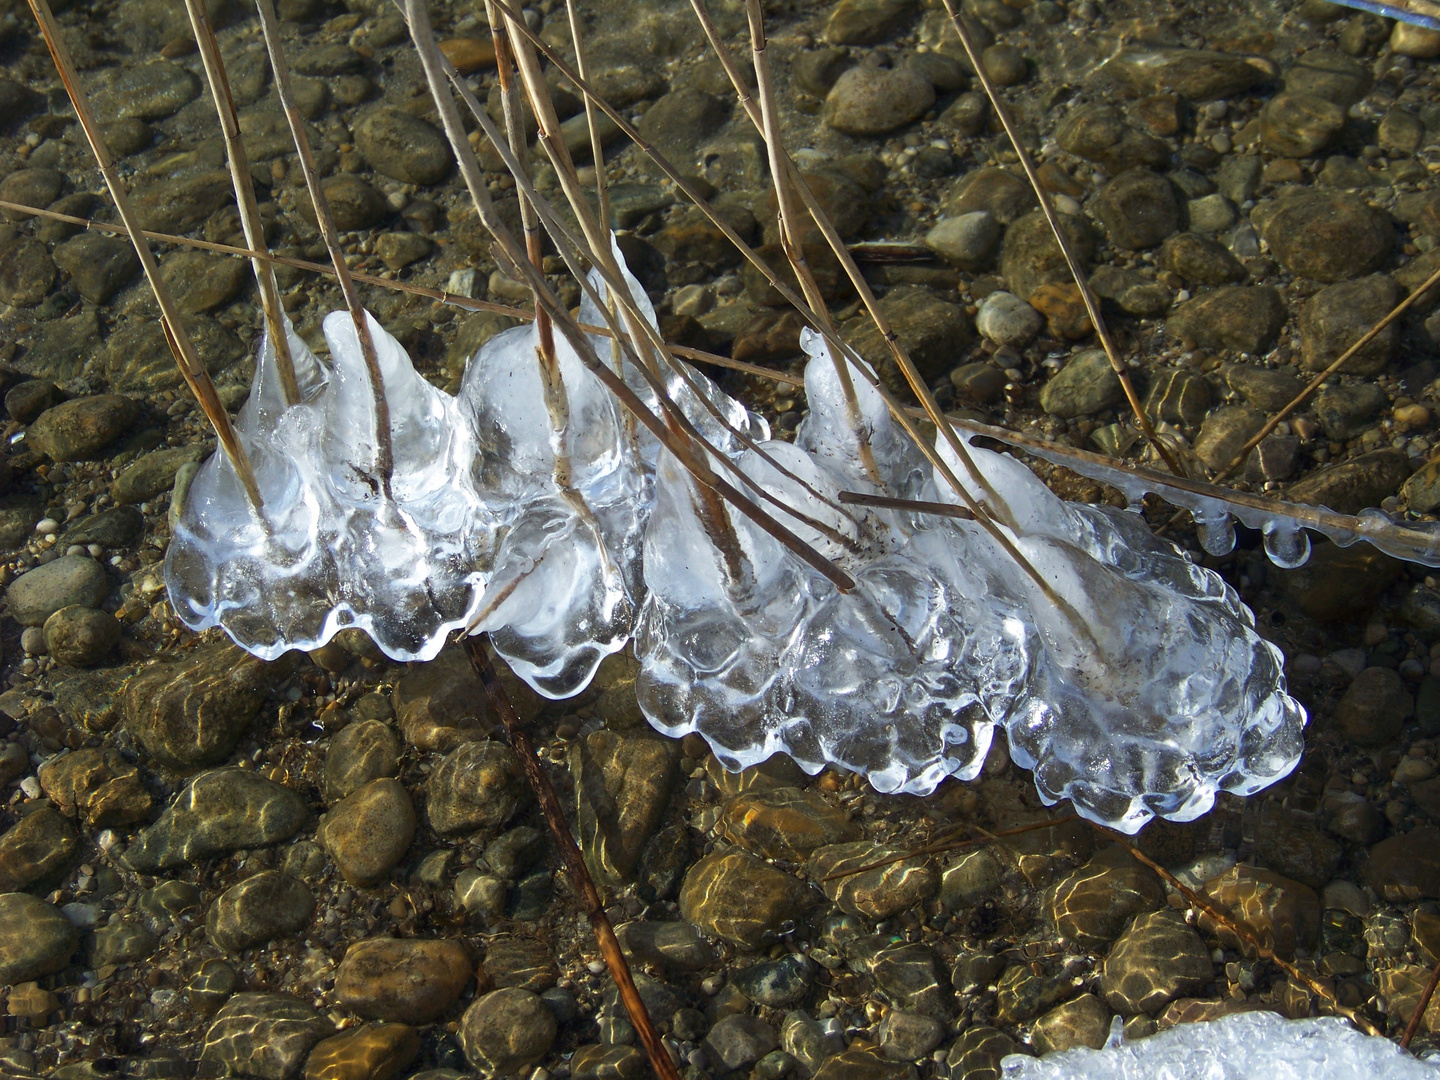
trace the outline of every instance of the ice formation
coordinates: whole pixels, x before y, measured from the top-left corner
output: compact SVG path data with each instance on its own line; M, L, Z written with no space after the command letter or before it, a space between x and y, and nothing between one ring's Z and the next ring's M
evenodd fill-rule
M1002 1061L1003 1080L1198 1080L1355 1080L1436 1080L1440 1072L1434 1063L1415 1058L1387 1039L1364 1035L1339 1018L1287 1020L1274 1013L1243 1012L1209 1022L1183 1024L1144 1039L1127 1041L1116 1031L1105 1049L1077 1048L1036 1058L1013 1055Z
M845 594L748 518L707 495L667 449L628 416L561 335L547 380L531 325L498 334L470 362L456 398L416 374L402 347L371 318L390 415L394 460L388 494L375 473L375 407L350 316L335 312L323 323L331 360L320 362L287 326L304 400L288 407L280 397L273 350L263 342L253 391L237 422L264 495L264 521L253 513L226 458L212 455L192 484L167 555L166 578L178 616L194 629L220 625L242 646L262 656L321 645L344 626L362 627L394 659L430 659L454 630L488 631L497 649L538 692L556 699L582 690L603 658L634 641L639 703L654 726L671 734L700 732L727 766L737 769L783 751L813 773L831 762L865 774L879 791L929 793L945 776L975 777L999 726L1047 802L1068 798L1087 816L1132 832L1155 814L1183 821L1202 813L1220 790L1249 793L1286 774L1299 758L1304 712L1285 692L1280 653L1255 633L1249 613L1218 576L1194 565L1132 514L1063 503L1014 458L969 445L977 469L1006 502L1000 531L1039 572L1041 588L978 521L840 503L842 490L931 502L958 499L893 421L877 389L855 378L858 417L850 415L832 357L820 336L806 332L808 413L793 444L771 440L765 423L688 366L663 370L664 391L722 459L769 496L765 510L854 578ZM657 391L627 357L619 373L646 405L658 411ZM645 319L655 315L632 277L626 282ZM587 299L581 321L604 321ZM610 358L609 341L594 338L597 355Z

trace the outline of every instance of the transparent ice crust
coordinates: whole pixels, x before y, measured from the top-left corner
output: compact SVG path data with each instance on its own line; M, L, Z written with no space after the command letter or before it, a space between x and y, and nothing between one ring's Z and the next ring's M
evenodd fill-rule
M1342 1019L1331 1017L1289 1020L1267 1011L1237 1013L1214 1021L1182 1024L1140 1040L1124 1040L1117 1017L1109 1044L1099 1051L1084 1047L1048 1054L1040 1058L1012 1055L1001 1062L1003 1080L1231 1080L1434 1080L1440 1073L1434 1062L1417 1059L1388 1039L1362 1034Z
M280 394L275 352L268 339L262 341L252 393L237 419L237 432L253 463L264 506L264 521L255 515L226 456L216 453L206 461L192 483L168 551L164 570L172 603L183 623L197 630L219 625L246 650L268 659L293 648L314 649L348 626L360 627L393 659L429 659L438 653L448 633L465 625L484 592L479 556L493 547L494 519L468 478L475 440L450 398L416 374L403 348L369 317L390 411L394 464L388 501L374 474L374 408L353 324L347 313L333 313L323 323L332 363L323 366L286 322L286 330L303 399L288 408Z

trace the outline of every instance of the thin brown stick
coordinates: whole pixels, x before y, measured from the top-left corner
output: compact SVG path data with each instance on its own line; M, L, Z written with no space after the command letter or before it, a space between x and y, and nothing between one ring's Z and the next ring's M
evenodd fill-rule
M596 176L596 195L599 220L608 227L610 220L610 208L608 184L605 168L604 147L599 129L597 105L592 97L585 96L585 106L588 132L592 150L592 160ZM582 78L589 78L584 41L575 0L565 0L568 23L575 52L577 69Z
M216 108L226 146L233 187L247 245L255 250L266 246L248 160L239 126L238 115L217 39L203 0L184 0L207 77L208 86ZM276 359L276 367L284 399L291 406L301 401L283 313L272 266L265 261L251 259L252 266Z
M1145 411L1103 318L1099 302L1091 289L1078 256L1059 220L1048 192L1041 183L1033 162L1018 133L1008 108L987 73L975 44L953 0L943 0L946 11L980 83L1011 143L1065 259L1100 342L1119 381L1144 437L1170 470L1180 476L1182 471L1174 456L1159 438Z
M842 490L838 495L838 501L843 504L857 505L880 509L890 509L938 515L965 520L974 520L974 516L967 508L953 504L939 502L910 500Z
M916 857L947 852L988 843L1006 838L1055 827L1078 819L1078 815L1072 813L1060 818L1038 822L994 833L982 830L983 835L956 841L936 841L905 853L872 862L859 867L835 872L819 879L821 883L841 879L887 866ZM960 827L979 828L963 822Z
M219 441L242 484L252 509L263 522L263 501L250 460L187 333L135 215L127 193L116 172L112 158L46 0L29 0L30 7L116 207L159 307L164 335L186 384L215 429Z
M603 957L631 1021L659 1080L679 1080L678 1071L654 1024L639 993L591 875L566 820L556 792L514 710L480 639L466 638L466 652L486 692L488 701L506 732L507 738L520 763L554 840L572 887L581 899Z
M1426 1012L1440 980L1440 959L1437 960L1428 978L1415 1011L1409 1021L1398 1044L1404 1049L1408 1049Z
M388 400L385 395L384 380L368 322L368 315L361 304L343 254L328 203L320 182L311 146L294 98L289 68L280 38L273 0L257 0L261 26L275 79L277 93L288 123L316 216L317 224L331 258L339 285L352 321L370 383L375 429L375 459L372 465L381 496L387 504L392 501L391 480L394 464Z
M1207 915L1214 922L1251 946L1259 958L1272 962L1294 980L1304 984L1333 1010L1367 1034L1377 1036L1383 1034L1371 1022L1338 1001L1332 989L1313 976L1277 954L1258 940L1253 929L1229 916L1226 912L1179 880L1164 867L1151 859L1121 835L1091 822L1094 829L1126 849L1135 860L1148 867L1179 893L1193 907Z

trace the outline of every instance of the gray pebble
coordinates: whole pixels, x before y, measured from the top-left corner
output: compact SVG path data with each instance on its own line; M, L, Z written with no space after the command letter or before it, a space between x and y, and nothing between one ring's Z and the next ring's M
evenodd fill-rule
M976 326L981 336L996 344L1022 348L1030 343L1044 327L1044 317L1030 304L1011 293L998 289L984 298L976 317Z
M223 951L238 952L281 936L298 932L307 925L314 910L314 897L302 882L270 869L254 875L229 888L212 903L206 915L206 932L211 942Z
M24 626L42 626L49 617L61 609L75 605L96 608L110 589L104 568L95 560L85 555L67 555L22 574L8 587L6 601L10 615Z
M925 236L926 246L950 262L964 269L973 270L983 269L992 263L1000 238L1000 226L994 215L987 210L981 210L941 219Z
M935 103L935 89L925 78L909 68L887 69L862 66L850 69L840 76L826 98L824 117L829 126L846 134L861 136L883 135L904 127L918 119Z
M1046 383L1040 395L1041 408L1048 414L1066 419L1093 414L1117 404L1124 398L1124 392L1105 352L1099 349L1088 349L1073 356L1063 369Z
M33 421L26 432L26 443L33 449L58 462L93 460L109 445L128 432L140 410L132 398L115 394L100 394L74 399L48 409Z
M454 160L450 147L444 136L426 121L396 109L380 107L365 114L354 127L355 144L368 163L379 173L401 182L425 185L440 183L450 174Z

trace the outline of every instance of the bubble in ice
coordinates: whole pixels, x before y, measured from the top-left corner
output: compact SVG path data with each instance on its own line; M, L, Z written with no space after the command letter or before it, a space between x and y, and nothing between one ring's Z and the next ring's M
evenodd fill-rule
M1202 1076L1208 1080L1331 1080L1437 1080L1440 1070L1434 1062L1417 1059L1386 1038L1364 1035L1339 1017L1288 1020L1270 1012L1254 1011L1234 1014L1214 1021L1181 1024L1147 1038L1126 1041L1117 1032L1105 1048L1098 1050L1083 1047L1051 1053L1037 1059L1014 1054L1001 1061L1003 1080L1164 1080Z

